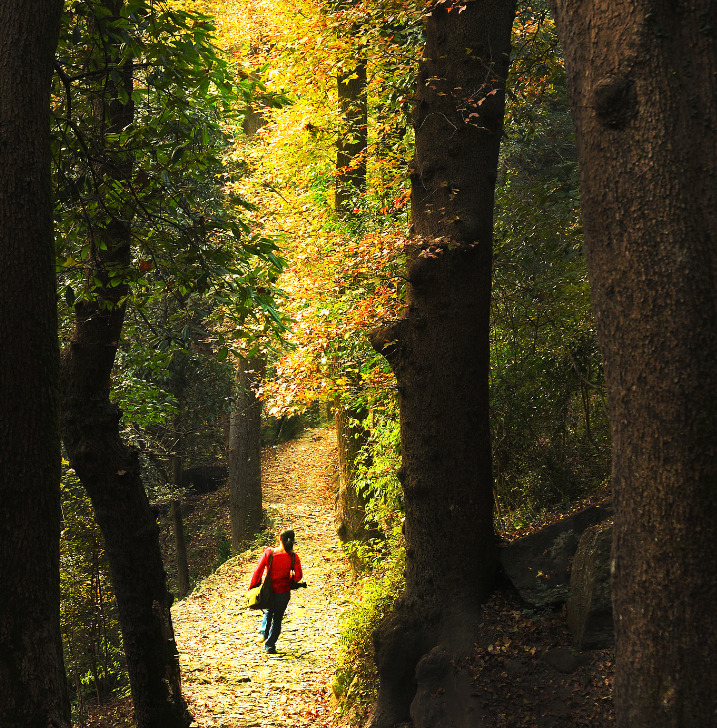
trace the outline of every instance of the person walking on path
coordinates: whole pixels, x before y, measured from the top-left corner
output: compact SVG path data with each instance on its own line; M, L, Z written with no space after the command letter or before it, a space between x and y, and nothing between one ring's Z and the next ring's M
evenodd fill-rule
M265 550L253 574L249 589L256 587L261 583L264 570L268 569L267 578L271 578L271 583L274 594L273 603L265 612L259 633L260 641L265 643L264 649L269 654L276 654L276 643L281 631L282 620L290 599L292 585L301 581L303 574L299 557L293 550L295 539L294 530L288 530L280 534L280 542L279 546ZM269 568L269 560L271 556L271 564Z

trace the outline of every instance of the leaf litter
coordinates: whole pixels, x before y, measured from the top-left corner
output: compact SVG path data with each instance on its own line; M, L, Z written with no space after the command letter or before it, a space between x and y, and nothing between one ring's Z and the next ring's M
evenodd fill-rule
M256 638L262 614L245 608L247 586L263 547L246 551L228 560L187 598L173 607L173 618L182 669L183 691L198 728L241 728L252 726L315 726L325 728L335 725L329 698L338 640L338 621L353 583L348 563L344 557L333 524L333 476L336 466L335 433L330 429L317 429L306 432L301 438L264 451L262 467L264 503L275 533L290 527L297 533L296 550L300 556L308 588L293 592L275 655L267 656Z
M336 470L335 432L331 428L310 430L298 439L264 451L262 462L264 504L274 533L290 527L297 531L297 548L310 588L293 593L275 656L267 656L256 639L261 616L243 607L249 579L262 550L261 545L233 557L199 583L192 595L173 606L173 617L182 668L183 691L198 728L246 728L264 726L337 728L331 685L337 649L339 615L356 595L355 584L335 533L333 521L333 477ZM510 586L502 585L483 607L483 620L474 652L461 668L472 670L474 697L479 697L484 728L570 728L584 725L593 728L615 725L611 691L615 663L611 651L574 652L562 612L530 610ZM212 567L214 532L199 526L208 522L228 529L228 493L224 487L215 493L193 498L189 521L199 541L197 577L210 573ZM131 698L90 709L84 728L133 728ZM578 666L569 674L556 670L545 656L556 651L577 655ZM535 529L535 525L513 534L501 533L505 542ZM166 546L171 544L171 532L166 532ZM557 513L546 520L546 524L560 517Z

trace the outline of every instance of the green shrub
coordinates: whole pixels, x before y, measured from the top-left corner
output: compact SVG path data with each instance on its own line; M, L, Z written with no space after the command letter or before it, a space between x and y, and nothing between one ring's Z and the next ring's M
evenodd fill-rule
M364 577L359 600L342 616L337 665L334 675L333 690L341 717L357 720L364 718L375 699L378 688L378 678L374 658L372 634L387 614L391 612L396 601L404 589L405 548L400 534L389 539L390 547L383 550L384 556L375 566L372 572Z
M118 619L118 614L102 534L94 519L91 502L73 470L65 469L61 485L63 527L60 544L60 568L61 596L60 613L65 663L70 690L74 689L73 710L81 720L88 700L100 704L114 697L124 697L128 692L128 678Z

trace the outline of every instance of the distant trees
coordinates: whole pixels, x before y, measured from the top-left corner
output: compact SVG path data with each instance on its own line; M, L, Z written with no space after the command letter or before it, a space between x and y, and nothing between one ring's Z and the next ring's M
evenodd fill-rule
M717 632L714 618L717 595L717 457L717 277L717 149L714 126L717 115L717 7L706 0L681 2L637 0L627 3L552 1L563 46L581 169L581 199L594 311L604 360L613 442L612 474L615 514L613 602L616 630L615 703L619 728L714 726L717 714Z
M359 58L337 75L338 102L341 114L339 134L337 140L337 172L335 197L336 213L341 216L350 214L359 196L366 188L368 125L367 94L367 74L366 59Z
M0 271L0 403L0 578L3 586L0 601L0 722L8 728L70 728L70 714L63 663L59 616L60 463L59 410L59 374L49 131L50 92L53 56L58 40L62 3L57 0L20 0L0 5Z
M261 354L248 358L240 358L237 363L236 378L236 395L230 416L228 454L232 548L238 552L243 542L262 522L261 445L261 418L262 404L257 395L256 390L264 369L264 358Z
M601 358L590 303L588 278L583 249L577 157L561 50L553 20L545 3L519 4L513 27L512 61L508 81L506 115L496 194L491 316L491 423L494 478L503 529L532 518L542 510L577 500L609 478L609 426Z

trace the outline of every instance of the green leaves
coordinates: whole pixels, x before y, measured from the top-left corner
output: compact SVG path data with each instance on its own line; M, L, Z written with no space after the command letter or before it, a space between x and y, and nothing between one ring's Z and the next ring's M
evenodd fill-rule
M559 44L546 7L522 5L514 26L514 58L509 77L506 130L501 153L502 184L496 189L496 216L494 232L494 266L491 334L491 419L496 485L504 510L527 515L558 502L574 499L603 481L609 463L609 435L602 400L602 368L591 311L580 220L577 161Z
M269 292L284 263L276 254L276 242L256 233L239 211L253 212L257 209L239 195L224 192L232 177L232 166L221 159L232 137L226 119L240 120L245 108L266 91L260 79L234 79L231 68L214 43L214 26L209 16L143 0L124 2L115 16L98 0L75 0L67 5L57 56L58 72L54 80L53 149L55 164L58 271L68 309L78 297L92 301L106 288L130 287L122 302L144 308L167 296L181 302L191 292L215 298L218 304L231 306L237 323L258 311L270 329L282 330L283 323L270 295L257 296L256 287ZM115 272L107 262L113 255L104 232L115 225L130 231L133 246L132 269ZM286 102L278 94L266 94L266 101L275 107ZM124 121L108 127L109 108ZM141 261L153 261L147 270L138 270Z
M76 296L72 286L68 284L65 289L65 300L67 304L68 308L72 308L75 304Z
M119 694L126 688L128 680L122 648L116 601L113 594L111 577L101 532L94 519L91 502L85 490L72 470L64 462L61 488L63 527L60 542L60 583L61 593L60 612L63 646L67 658L65 664L70 682L87 699L97 699L98 694L107 700L116 689Z

